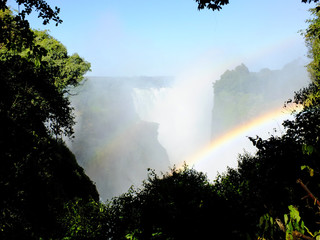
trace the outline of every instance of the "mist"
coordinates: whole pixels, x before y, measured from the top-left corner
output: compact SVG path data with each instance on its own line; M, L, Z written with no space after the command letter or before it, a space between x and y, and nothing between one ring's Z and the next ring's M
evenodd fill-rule
M59 2L63 24L57 28L53 25L46 25L53 36L61 41L71 53L76 52L92 64L92 72L87 73L88 80L77 90L78 95L72 98L76 113L75 139L68 144L89 176L96 184L102 198L107 199L125 192L132 185L139 186L146 177L148 168L156 169L157 172L166 171L174 165L179 166L185 161L192 167L207 173L210 179L214 179L218 172L226 171L227 166L236 167L238 154L243 153L245 149L251 153L255 151L247 137L258 135L266 138L272 134L281 134L281 123L283 119L276 119L233 139L216 149L203 159L195 159L196 154L210 143L231 130L270 109L283 106L284 101L293 96L295 90L307 85L308 77L304 67L307 61L303 60L298 66L282 72L284 66L297 58L304 58L307 52L304 40L297 32L307 28L306 19L311 18L308 9L313 5L290 1L243 1L230 3L221 12L198 11L195 1L128 1L95 1L89 4L74 4L70 1ZM216 102L213 85L227 70L232 71L243 63L248 69L250 79L268 83L264 85L246 83L244 90L239 86L231 91L219 91L219 94L226 93L230 101L226 103ZM29 21L34 28L44 29L36 14ZM290 81L295 75L300 77L301 81ZM263 73L269 77L264 82ZM249 88L256 85L256 91Z
M293 97L294 91L308 84L308 76L303 62L297 60L277 70L262 69L258 72L252 72L248 69L246 74L252 78L252 84L243 85L244 89L233 89L235 95L244 91L248 93L257 92L264 92L259 103L251 102L250 96L244 106L246 112L243 116L237 115L236 119L227 119L236 123L227 127L221 124L227 121L221 117L221 122L214 121L217 113L222 117L225 113L219 109L214 96L214 84L217 80L222 81L222 76L226 73L236 74L243 65L226 65L219 64L209 67L205 64L201 64L175 76L167 77L89 77L77 91L77 95L72 98L72 103L76 111L75 139L69 145L79 162L89 176L96 184L102 199L106 200L125 192L132 186L139 187L147 177L148 169L153 169L159 174L167 171L174 166L179 167L185 162L196 169L205 172L212 181L218 173L223 173L228 167L236 167L238 154L242 154L246 151L254 155L255 150L247 136L256 136L267 137L273 134L280 134L284 131L281 126L282 121L290 115L274 119L234 138L213 151L205 158L189 163L188 159L199 152L212 141L243 122L249 121L256 116L276 107L282 107L285 101ZM213 133L214 125L220 130L216 137ZM221 108L228 109L228 104Z

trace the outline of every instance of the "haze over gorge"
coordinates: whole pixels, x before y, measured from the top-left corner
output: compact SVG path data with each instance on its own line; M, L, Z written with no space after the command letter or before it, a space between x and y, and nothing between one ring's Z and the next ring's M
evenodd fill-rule
M224 171L227 166L236 166L237 160L237 154L242 153L244 148L253 153L253 148L247 137L262 133L272 134L275 127L281 135L281 118L268 119L267 125L258 126L255 131L245 132L229 140L219 148L211 149L206 160L196 158L188 163L189 158L201 151L204 147L238 126L252 120L266 112L281 108L286 100L293 97L294 91L308 85L309 80L306 70L300 61L296 60L277 70L263 69L258 72L251 72L243 63L234 68L216 71L206 74L189 74L173 77L88 77L84 84L76 90L77 94L72 97L72 103L75 108L76 117L75 138L69 145L79 163L90 177L96 184L102 199L109 199L127 191L130 186L140 186L141 182L147 178L148 168L153 169L158 173L167 171L175 165L179 167L184 162L206 173L212 178L219 172Z
M246 1L213 0L107 1L1 0L0 5L0 120L1 124L0 135L0 239L124 240L238 239L283 240L295 239L320 240L320 140L320 0Z

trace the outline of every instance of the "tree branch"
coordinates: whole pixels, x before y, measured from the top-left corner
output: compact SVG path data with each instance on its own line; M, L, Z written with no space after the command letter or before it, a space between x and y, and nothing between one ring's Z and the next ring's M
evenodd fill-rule
M293 231L292 233L293 239L300 239L300 238L308 240L315 240L315 238L307 236L297 231Z
M317 203L318 206L320 206L320 202L319 201L311 192L307 187L305 184L304 185L301 179L299 179L298 178L297 183L299 183L303 189L307 192L309 197L313 199L314 203Z

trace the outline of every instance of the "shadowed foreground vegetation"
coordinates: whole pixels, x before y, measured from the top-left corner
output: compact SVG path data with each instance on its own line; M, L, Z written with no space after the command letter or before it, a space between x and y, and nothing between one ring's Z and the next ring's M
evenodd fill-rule
M83 76L90 68L90 64L76 54L70 55L62 44L45 32L31 30L24 16L34 9L38 9L45 22L52 21L61 22L58 16L59 9L53 10L43 1L24 1L25 10L15 16L6 6L6 1L0 1L0 78L1 82L0 95L0 157L1 161L0 176L0 239L266 239L320 239L319 230L319 202L316 197L320 195L320 61L320 32L319 7L311 10L314 18L308 21L309 27L304 34L311 61L308 68L312 82L307 88L299 90L292 101L303 106L303 110L295 115L294 120L284 122L286 132L281 136L272 136L267 139L251 138L252 143L257 147L257 153L253 156L246 154L239 157L238 169L230 169L210 183L205 174L185 166L181 169L173 169L159 177L150 169L149 176L140 189L131 188L128 192L105 203L100 202L95 186L77 163L75 157L64 144L63 137L73 137L74 118L68 97L72 88L78 85L83 80ZM216 10L229 1L197 1L200 9L206 7Z

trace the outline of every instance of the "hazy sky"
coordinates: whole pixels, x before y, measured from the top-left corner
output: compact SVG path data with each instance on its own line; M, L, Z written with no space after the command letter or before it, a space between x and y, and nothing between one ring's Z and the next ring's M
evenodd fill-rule
M301 3L301 0L233 0L218 13L207 10L198 11L195 0L112 0L49 0L50 5L60 7L63 24L57 27L53 24L44 27L41 20L37 19L35 14L29 17L31 27L37 29L50 29L52 35L66 46L70 54L76 52L92 64L92 72L87 74L91 76L176 76L176 86L165 93L165 98L153 112L154 119L142 119L159 123L158 136L159 142L167 150L171 163L180 163L201 150L210 140L212 102L212 82L220 78L222 73L243 63L253 72L263 68L280 69L286 64L296 59L305 57L307 53L303 38L297 31L307 28L306 19L311 18L308 9L315 5ZM218 158L210 158L210 164L204 162L204 169L212 176L228 165L233 166L236 162L236 155L240 151L236 146L242 150L248 146L248 135L240 137L233 146L226 145L218 154ZM19 8L14 0L9 0L14 8ZM155 92L154 96L162 94Z
M209 10L198 11L196 2L192 0L79 0L50 0L50 4L61 8L61 17L64 22L57 28L53 24L45 26L35 17L29 17L32 28L41 29L50 29L52 35L64 44L71 53L77 52L92 64L92 72L87 75L100 76L129 76L152 75L173 75L178 74L190 67L204 62L210 67L214 67L214 62L225 62L232 61L236 64L245 63L253 72L265 67L273 69L280 68L289 61L306 55L306 50L303 39L297 31L307 28L305 21L310 15L308 9L314 5L301 3L301 0L233 0L219 12L213 12ZM13 3L13 8L17 8L17 4Z

